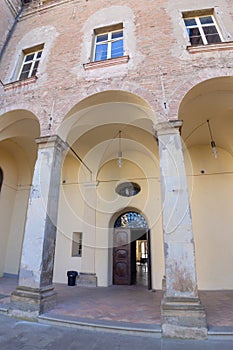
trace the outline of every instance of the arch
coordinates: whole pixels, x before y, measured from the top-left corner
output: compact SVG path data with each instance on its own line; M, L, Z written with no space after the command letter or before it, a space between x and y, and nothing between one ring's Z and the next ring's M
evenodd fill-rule
M135 211L127 211L119 215L114 224L114 228L120 227L129 228L144 228L148 229L148 225L143 215Z
M25 124L27 123L31 123L30 126L31 128L30 133L33 131L37 138L40 133L40 128L39 119L32 111L25 109L8 109L6 112L1 115L1 121L0 125L1 135L1 141L5 138L15 136L15 135L20 136L26 136L28 131L29 130L25 130ZM24 124L19 125L20 122L23 122Z
M173 89L173 91L168 98L169 110L169 119L177 119L179 115L180 107L183 101L189 92L200 84L208 82L212 83L213 79L215 80L224 81L225 88L232 89L233 83L233 78L230 74L228 69L222 69L218 71L216 70L204 69L197 74L193 74L192 78L182 82L180 85Z
M76 128L75 132L77 133L76 138L93 128L99 125L104 125L110 122L109 116L111 116L111 122L118 123L128 120L128 122L134 123L142 119L151 121L151 123L155 123L157 118L152 108L150 103L139 94L122 88L116 87L115 90L112 86L109 90L104 89L99 91L95 91L74 105L67 113L63 119L57 132L60 137L64 140L72 142L73 137L69 135L72 129ZM131 114L134 110L135 115ZM76 129L78 124L78 130Z
M145 100L138 96L125 91L109 91L95 94L83 100L78 104L74 106L66 116L58 131L59 136L69 144L75 152L84 162L87 167L91 169L92 173L98 174L99 168L107 161L115 157L115 148L117 147L119 130L122 130L122 140L124 144L124 150L136 150L146 153L146 150L153 154L156 142L153 138L153 128L154 114L151 108ZM96 157L97 151L99 156L97 161Z
M123 106L133 106L139 110L146 116L145 119L150 119L154 124L159 119L163 118L162 115L163 114L158 105L155 105L155 97L151 92L138 86L122 83L114 83L108 86L108 90L105 85L98 85L97 83L93 85L93 90L89 91L79 98L81 99L71 107L70 105L66 107L67 111L64 116L57 131L58 135L64 140L67 140L67 136L72 127L74 127L77 122L84 128L87 123L93 122L93 116L90 120L90 115L95 108L96 112L101 106L105 112L107 104L113 112L115 107L120 104ZM100 123L104 124L109 120L100 115ZM118 119L120 121L120 115Z
M179 109L179 119L183 119L182 136L184 141L189 148L195 144L210 144L210 133L207 121L209 119L212 133L216 143L220 147L225 149L233 155L233 141L231 136L231 132L233 129L233 121L231 116L233 109L233 77L220 77L206 80L196 85L188 91L181 102Z
M40 136L40 131L39 120L31 111L20 109L18 110L12 110L5 113L1 116L0 123L0 151L1 167L4 171L4 190L1 194L0 209L0 274L6 273L17 274L18 272L25 222L29 196L37 153L37 146L34 139Z
M5 113L1 116L0 131L0 144L1 148L8 152L15 160L15 163L20 171L21 183L30 183L34 168L34 166L37 154L37 146L35 142L35 139L40 136L40 126L38 118L30 111L22 109L12 110Z
M98 286L112 285L112 232L114 225L114 212L119 213L119 208L131 208L136 207L147 214L150 219L151 230L158 230L154 226L154 212L156 211L156 223L160 213L159 168L157 143L153 135L153 125L155 118L154 111L147 101L141 95L132 93L122 88L95 93L85 98L71 108L64 118L59 130L59 136L69 144L73 150L69 150L65 156L62 171L62 181L59 220L65 215L71 232L88 232L84 237L85 244L83 252L82 263L90 271L94 271L98 277ZM126 180L137 182L141 189L139 193L132 197L123 197L118 195L115 190L118 184ZM122 130L122 152L123 164L121 170L118 166L117 160L118 154L118 141L119 130ZM64 248L65 240L59 231L56 249L56 257ZM56 267L55 278L62 279L59 269ZM160 245L160 238L152 239L153 245L158 240ZM152 214L151 204L156 201ZM158 263L156 269L160 272Z
M190 188L192 217L197 260L197 271L199 289L216 289L225 288L230 290L233 286L231 278L232 253L233 239L231 229L232 223L231 206L233 194L233 142L232 138L233 130L233 78L228 76L222 76L201 81L190 89L183 98L179 107L179 118L183 120L182 135L189 158L191 167L186 167L189 182L193 184ZM211 141L215 141L217 152L217 158L213 152Z

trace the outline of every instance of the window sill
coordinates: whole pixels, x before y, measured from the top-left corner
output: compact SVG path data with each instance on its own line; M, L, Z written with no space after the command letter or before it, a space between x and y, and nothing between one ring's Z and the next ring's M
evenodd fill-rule
M129 56L127 55L128 56L123 56L115 58L98 61L88 63L84 64L83 65L83 66L85 70L89 70L99 68L103 68L116 65L121 64L127 63L129 60Z
M38 77L35 76L21 80L15 81L10 83L4 84L4 89L5 91L12 90L32 84L36 82L37 78Z
M232 50L233 48L233 42L222 42L220 43L212 44L196 46L187 46L187 48L188 52L193 53L206 52L219 51L228 50Z

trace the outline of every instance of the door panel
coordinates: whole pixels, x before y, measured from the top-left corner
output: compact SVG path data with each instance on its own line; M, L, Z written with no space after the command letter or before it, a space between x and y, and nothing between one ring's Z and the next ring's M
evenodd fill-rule
M114 245L113 252L113 283L117 285L131 285L131 260L130 237L130 229L116 228L114 231L114 236L113 241Z
M151 272L151 239L150 230L148 230L147 233L147 244L148 258L147 262L148 270L148 288L149 290L152 289Z

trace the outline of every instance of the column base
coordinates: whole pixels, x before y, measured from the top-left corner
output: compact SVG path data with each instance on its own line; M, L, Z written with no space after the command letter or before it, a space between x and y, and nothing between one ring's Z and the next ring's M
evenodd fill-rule
M161 307L162 325L162 329L163 337L175 338L188 339L207 339L207 326L205 308L201 303L198 298L166 298L166 297L162 300Z
M39 315L53 308L56 304L56 298L57 294L54 290L53 286L46 287L44 288L38 289L23 287L19 286L11 295L11 300L10 307L9 311L10 315L21 318L24 318L32 320L36 320Z
M80 273L77 278L77 286L90 287L97 287L97 277L95 273Z

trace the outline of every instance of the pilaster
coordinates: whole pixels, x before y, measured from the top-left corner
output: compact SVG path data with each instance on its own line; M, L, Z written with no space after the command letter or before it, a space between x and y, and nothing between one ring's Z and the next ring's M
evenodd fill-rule
M177 120L155 125L155 135L158 140L160 161L160 174L162 197L162 211L166 283L166 287L164 296L161 307L162 317L162 325L163 335L167 337L192 338L205 338L207 335L207 331L205 310L198 296L196 274L195 250L192 226L192 221L189 201L188 192L180 131L183 121Z

